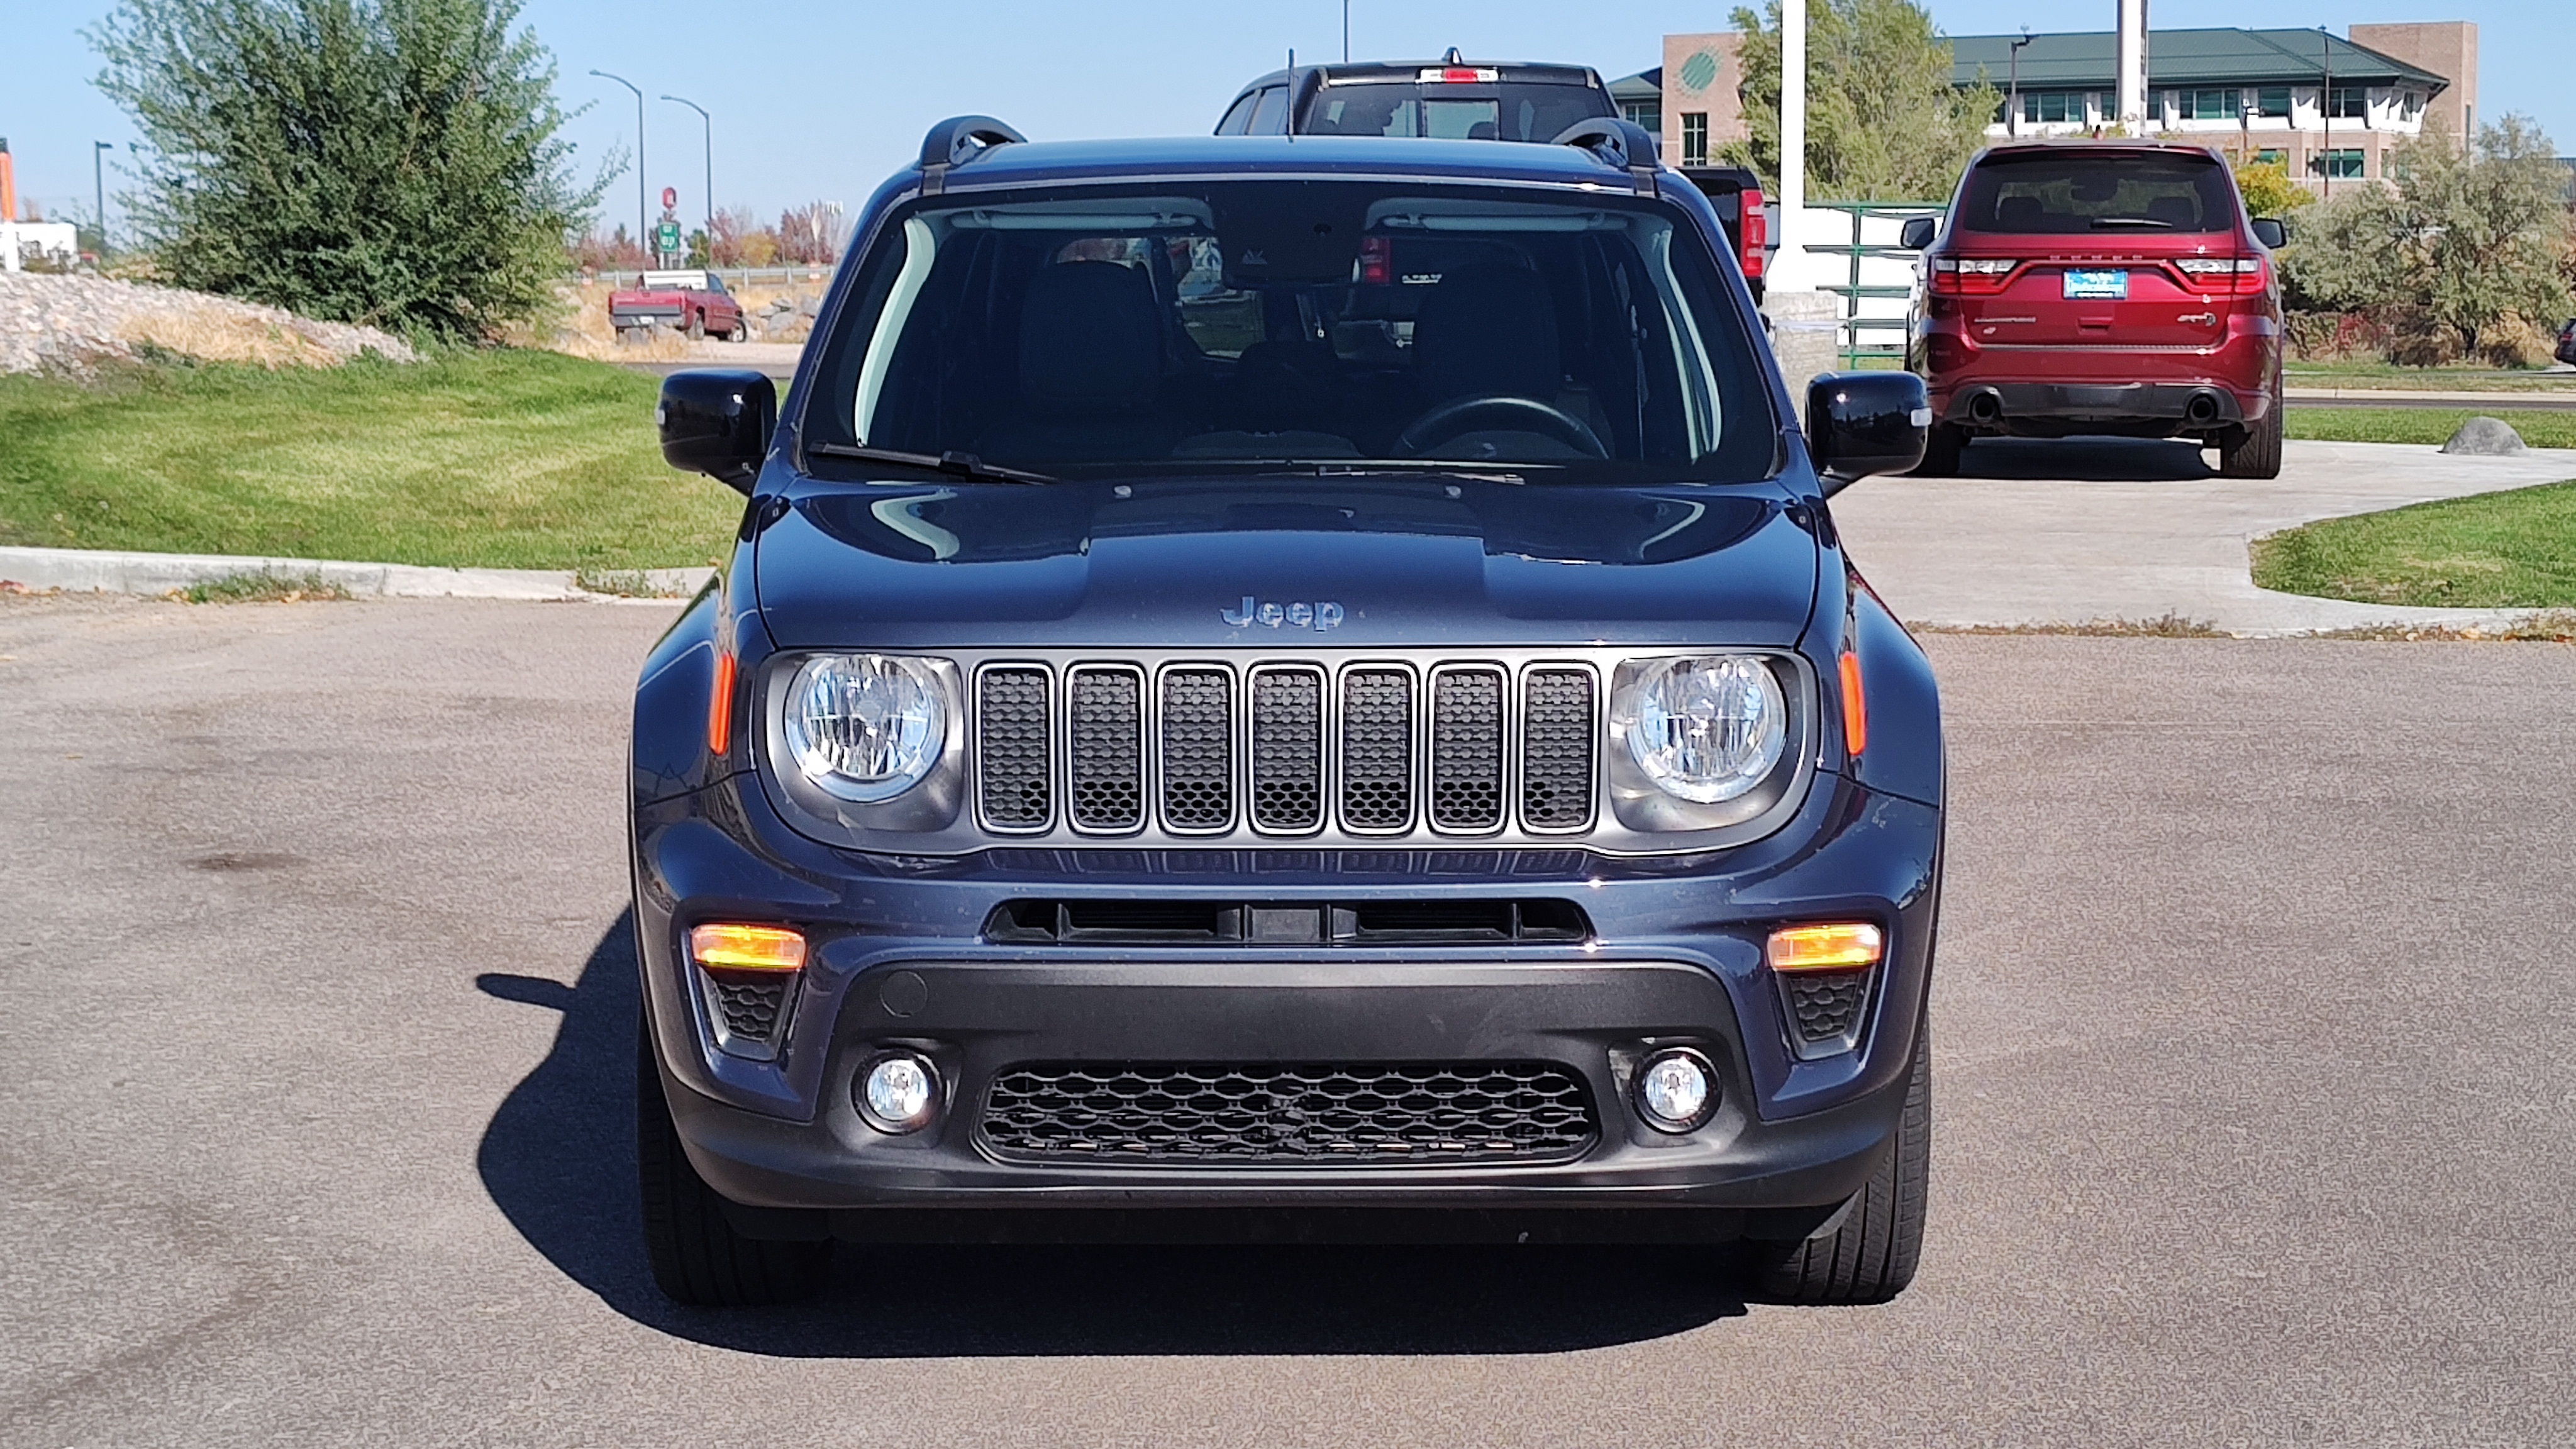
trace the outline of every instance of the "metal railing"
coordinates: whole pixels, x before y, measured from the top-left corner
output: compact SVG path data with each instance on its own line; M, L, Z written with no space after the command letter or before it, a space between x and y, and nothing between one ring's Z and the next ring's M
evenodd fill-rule
M752 286L782 286L809 285L818 289L830 280L837 263L821 263L768 267L719 267L710 269L721 279L730 291ZM592 275L576 270L568 274L566 280L579 283L587 276L599 281L618 283L622 280L631 283L637 274L631 269L603 269Z
M1846 280L1817 284L1817 289L1840 297L1843 311L1837 328L1843 366L1856 368L1863 359L1903 359L1909 319L1901 309L1894 315L1870 314L1865 301L1911 298L1912 284L1865 280L1865 273L1875 271L1884 279L1888 269L1866 265L1875 258L1913 262L1921 252L1889 243L1866 240L1871 232L1891 233L1915 216L1940 216L1946 207L1938 202L1808 202L1806 212L1828 211L1843 214L1850 222L1844 239L1828 242L1807 242L1802 249L1812 257L1842 258ZM1863 342L1864 332L1895 333L1892 343Z

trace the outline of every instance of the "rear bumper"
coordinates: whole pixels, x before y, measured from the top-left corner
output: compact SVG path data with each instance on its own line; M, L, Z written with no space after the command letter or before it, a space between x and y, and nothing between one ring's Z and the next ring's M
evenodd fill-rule
M2240 394L2221 384L2200 382L2063 383L2037 382L1985 383L1953 389L1940 413L1945 422L1979 431L2005 430L2028 424L2156 424L2179 430L2238 425L2263 415L2271 405L2268 393Z
M2278 321L2263 315L2231 316L2225 336L2206 347L2178 348L2083 345L2000 345L1975 337L1955 314L1921 319L1911 363L1923 375L1937 417L1970 433L2049 437L2081 433L2109 433L2156 437L2212 433L2265 419L2276 405L2272 383L2278 372L2280 341Z

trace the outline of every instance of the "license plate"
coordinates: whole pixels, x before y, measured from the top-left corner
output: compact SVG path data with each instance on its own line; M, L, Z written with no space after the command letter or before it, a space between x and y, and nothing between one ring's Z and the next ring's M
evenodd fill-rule
M2125 300L2128 294L2128 273L2124 270L2069 270L2063 273L2062 298L2070 300Z

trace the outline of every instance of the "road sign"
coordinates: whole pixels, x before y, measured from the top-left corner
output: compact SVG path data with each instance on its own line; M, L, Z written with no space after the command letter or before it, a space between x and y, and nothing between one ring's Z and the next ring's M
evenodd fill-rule
M675 253L681 249L682 236L679 224L674 221L663 221L656 226L654 235L657 250L666 253Z
M666 186L662 193L662 203L666 209L676 208L677 193L675 188Z

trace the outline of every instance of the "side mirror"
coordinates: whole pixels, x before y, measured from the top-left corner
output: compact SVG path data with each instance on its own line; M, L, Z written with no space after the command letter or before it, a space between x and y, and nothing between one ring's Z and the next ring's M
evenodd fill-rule
M1923 462L1932 415L1923 378L1913 373L1889 370L1834 373L1817 377L1809 385L1807 408L1808 445L1825 495L1829 497L1863 476L1908 471Z
M2287 227L2280 218L2263 217L2251 219L2251 228L2257 240L2270 250L2278 250L2287 244Z
M680 371L664 379L655 417L665 460L674 467L707 474L748 495L766 454L777 422L776 385L761 372L737 369Z
M1907 250L1920 251L1929 247L1937 236L1939 219L1931 216L1915 216L1905 220L1900 231L1900 247Z

